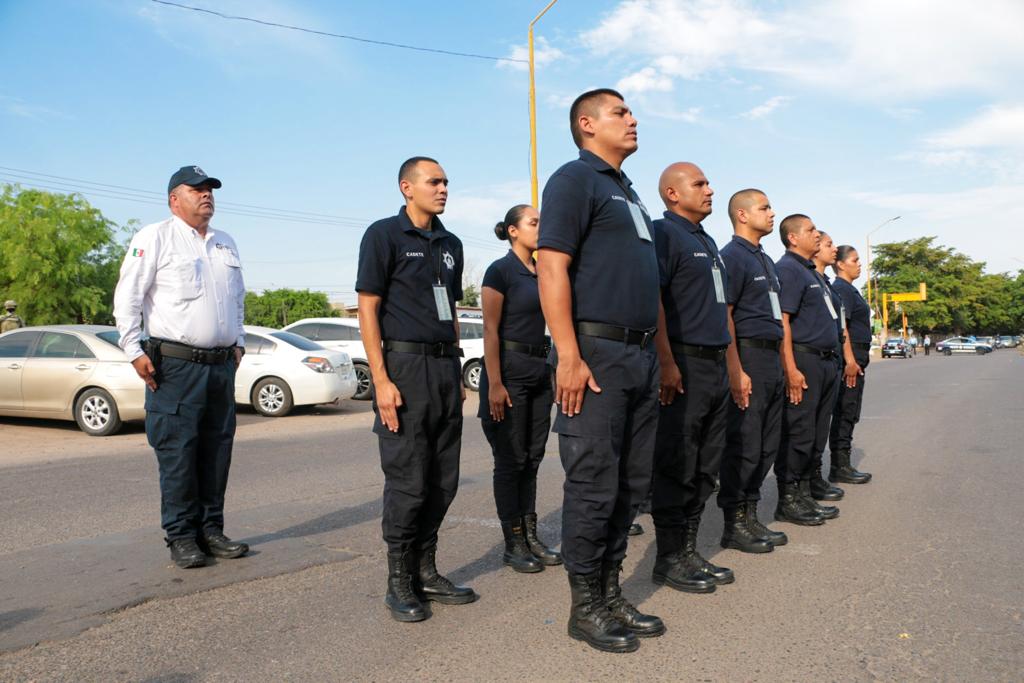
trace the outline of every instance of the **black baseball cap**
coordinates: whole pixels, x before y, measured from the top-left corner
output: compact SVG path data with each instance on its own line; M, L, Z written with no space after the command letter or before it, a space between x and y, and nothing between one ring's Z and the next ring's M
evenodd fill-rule
M223 186L219 179L208 176L202 168L196 165L190 165L182 167L171 176L168 186L168 195L177 185L185 184L194 187L204 184L208 184L215 189Z

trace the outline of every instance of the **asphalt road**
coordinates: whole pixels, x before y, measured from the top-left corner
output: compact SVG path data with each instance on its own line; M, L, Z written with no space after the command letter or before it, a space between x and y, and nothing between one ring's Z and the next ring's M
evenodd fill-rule
M791 544L760 557L718 548L722 516L710 504L699 541L706 555L736 571L737 582L710 595L687 595L650 583L654 537L649 518L641 518L649 532L632 540L624 578L625 594L668 624L668 633L628 655L600 654L565 636L569 589L561 567L533 575L517 575L500 565L500 537L490 487L490 456L475 418L476 396L467 401L461 489L442 531L438 565L454 580L472 584L482 598L468 607L435 606L431 620L402 625L390 620L383 605L385 559L379 532L381 476L366 403L321 409L275 421L245 414L240 423L228 496L228 534L253 544L251 557L186 572L172 566L161 541L155 462L139 427L109 439L88 438L66 424L1 419L0 433L0 681L465 680L632 680L771 681L883 680L1020 681L1024 671L1024 587L1019 529L1024 507L1020 491L1024 357L1011 350L984 356L877 361L870 368L864 416L857 432L854 460L876 476L869 486L848 486L840 518L816 529L776 524L790 535ZM539 506L544 537L558 541L561 472L553 439L541 475ZM769 479L760 511L766 519L775 503L774 481Z

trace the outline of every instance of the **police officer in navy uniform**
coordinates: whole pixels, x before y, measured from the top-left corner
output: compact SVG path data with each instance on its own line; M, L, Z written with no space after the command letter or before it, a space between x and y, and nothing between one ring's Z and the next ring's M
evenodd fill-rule
M505 544L503 563L520 573L534 573L562 562L560 554L543 544L537 536L536 494L538 469L544 456L550 428L553 393L546 359L550 349L539 298L533 253L537 247L540 215L533 206L522 204L511 208L495 228L497 238L510 242L511 248L506 256L493 262L485 272L482 285L485 360L479 388L479 417L494 458L493 483L494 496Z
M728 391L725 352L730 340L727 322L726 270L713 239L700 224L712 211L712 189L702 170L690 163L675 163L664 169L659 181L659 193L666 208L663 218L654 222L664 320L656 335L660 364L660 413L655 450L651 512L656 530L657 555L652 574L653 581L682 591L703 593L715 591L716 585L735 581L731 570L711 564L697 552L697 535L704 506L713 489L724 449Z
M808 492L815 462L814 451L820 427L830 420L839 381L837 346L839 342L836 312L827 285L815 269L813 258L820 247L820 235L812 220L802 213L785 217L780 226L780 238L788 250L775 265L781 285L780 299L784 333L781 352L786 391L780 449L774 466L780 494L775 514L775 520L810 526L822 525L826 519L838 516L836 507L818 505Z
M446 230L438 217L446 208L448 179L440 165L429 157L412 157L400 166L398 181L405 203L397 215L377 221L367 229L360 246L357 281L360 329L374 385L374 431L378 436L381 466L385 476L382 525L388 560L388 584L385 601L396 621L408 622L426 620L425 600L454 605L472 602L478 598L472 589L456 585L438 573L435 562L439 529L458 488L464 389L461 379L458 319L454 314L456 302L462 297L463 254L461 240Z
M769 529L758 520L757 511L761 486L778 453L784 396L784 382L779 350L783 334L780 300L781 286L774 265L761 246L761 240L773 231L775 214L766 195L756 188L736 192L730 200L728 211L735 233L731 242L722 248L721 255L728 271L727 298L731 343L726 353L731 397L727 419L726 443L721 470L721 490L716 501L725 512L726 520L721 545L747 552L765 552L764 543L776 548L789 542L785 533Z
M850 245L838 246L834 268L836 276L832 284L833 291L841 297L847 323L846 328L855 367L852 372L848 358L844 371L844 381L840 385L830 431L829 443L830 451L829 481L851 484L865 484L871 480L872 474L858 471L851 463L852 440L854 429L860 418L865 380L864 374L870 361L871 329L869 308L865 300L852 284L862 274L858 252ZM927 350L930 339L926 336L925 341ZM851 375L855 385L850 386Z
M120 335L119 344L145 384L146 435L156 454L160 473L161 520L172 559L182 569L205 566L207 555L233 560L249 552L247 544L233 541L224 535L224 502L236 423L234 388L235 372L245 350L243 325L245 290L237 247L230 235L209 226L214 213L213 191L223 185L196 166L184 166L171 176L168 186L168 203L173 217L144 227L133 236L124 259L114 297L114 314Z
M658 318L658 268L650 219L620 164L637 149L637 122L617 91L602 88L579 95L570 108L570 130L581 155L556 171L544 187L537 270L542 307L554 344L556 418L553 429L559 436L559 452L566 475L563 506L562 549L571 588L570 636L603 651L630 652L640 647L636 637L659 636L666 630L660 618L641 613L623 597L618 579L627 544L627 532L649 487L657 416L658 362L652 341Z

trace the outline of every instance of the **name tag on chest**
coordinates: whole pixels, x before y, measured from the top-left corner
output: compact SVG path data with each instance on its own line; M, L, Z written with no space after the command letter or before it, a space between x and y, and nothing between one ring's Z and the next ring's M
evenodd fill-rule
M447 288L443 285L433 285L433 292L439 321L451 321L453 320L450 302L449 301Z

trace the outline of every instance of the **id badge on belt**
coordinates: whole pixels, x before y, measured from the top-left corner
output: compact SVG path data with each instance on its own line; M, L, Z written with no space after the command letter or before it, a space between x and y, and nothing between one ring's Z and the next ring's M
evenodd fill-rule
M722 272L719 268L717 262L714 262L712 266L712 273L716 298L716 302L720 304L725 304L726 302Z
M631 214L638 237L642 240L650 242L652 239L649 231L642 211L638 204L631 201L626 201Z
M440 285L434 284L433 289L434 297L439 321L453 321L451 307L448 297L448 292L445 285Z

